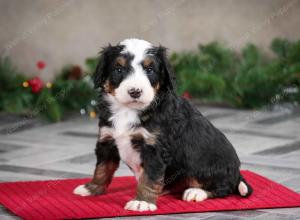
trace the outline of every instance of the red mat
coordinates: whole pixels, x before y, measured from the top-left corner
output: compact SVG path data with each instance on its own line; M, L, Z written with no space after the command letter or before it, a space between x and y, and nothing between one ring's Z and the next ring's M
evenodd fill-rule
M242 171L245 179L251 184L254 189L254 193L247 199L234 195L221 199L212 199L201 202L185 202L180 199L182 195L166 195L159 198L158 203L158 209L154 212L143 212L127 211L123 209L125 203L134 197L136 182L134 177L115 177L106 194L97 196L82 197L72 194L73 189L78 185L86 183L89 179L52 180L48 181L23 182L7 183L0 183L0 203L17 215L26 219L64 219L85 218L108 217L163 214L178 213L205 212L211 211L240 210L265 208L300 207L300 195L287 188L264 177L249 171Z

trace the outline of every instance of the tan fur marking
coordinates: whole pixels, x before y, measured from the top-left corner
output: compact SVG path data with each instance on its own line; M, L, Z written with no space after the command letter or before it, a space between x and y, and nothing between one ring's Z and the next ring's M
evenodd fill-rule
M115 91L110 82L107 80L104 84L104 90L106 93L110 93L111 95L115 96Z
M144 59L143 62L143 67L149 67L153 62L154 64L154 60L152 58L148 57Z
M156 94L160 88L160 84L158 82L154 88L154 93Z
M148 145L155 145L157 136L158 136L160 132L157 130L155 130L151 133L146 130L147 129L142 128L138 128L132 135L131 133L131 138L134 139L141 141L143 141Z
M163 194L174 193L180 193L184 191L185 189L190 188L202 188L203 185L193 177L186 177L188 178L181 179L175 182L171 182L171 184L165 187Z
M149 135L146 139L146 144L151 145L155 145L156 141L156 137L159 135L159 131L155 131Z
M116 58L115 65L119 65L124 67L126 64L126 59L123 57L121 56Z
M212 193L207 191L203 189L203 184L196 179L197 178L192 177L188 177L186 180L187 184L187 188L197 188L201 189L205 191L207 195L207 198L211 198L213 197Z
M149 202L150 203L156 204L156 201L158 197L162 192L163 188L163 176L161 180L157 180L156 182L151 181L147 176L144 171L145 170L142 170L142 174L139 180L137 188L136 200Z
M109 135L101 137L100 142L103 143L109 142L113 140L114 140L112 136Z
M112 161L108 161L110 162L104 162L97 165L95 169L93 178L91 182L86 184L85 187L89 190L92 195L100 194L104 193L106 189L110 183L112 179L114 173L117 168L118 168L119 165L120 164Z
M186 179L188 187L193 188L201 188L202 186L201 182L200 184L199 181L192 177L189 177L188 179L187 177L187 181Z

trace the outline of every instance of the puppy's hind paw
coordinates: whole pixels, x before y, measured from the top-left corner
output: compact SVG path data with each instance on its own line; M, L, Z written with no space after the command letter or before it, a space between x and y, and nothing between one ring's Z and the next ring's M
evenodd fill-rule
M208 198L208 197L207 193L203 190L199 188L189 188L185 190L183 194L183 198L181 198L185 201L194 201L199 202L204 200Z
M91 193L85 185L80 185L76 187L73 191L74 194L82 196L87 196L91 195Z
M130 200L132 201L127 202L127 203L124 208L124 209L128 210L137 211L154 211L158 208L157 207L155 204L146 202L147 201Z

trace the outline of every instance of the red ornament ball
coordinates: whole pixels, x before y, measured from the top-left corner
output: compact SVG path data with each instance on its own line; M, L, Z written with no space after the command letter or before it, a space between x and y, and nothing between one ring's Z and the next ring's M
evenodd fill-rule
M37 65L37 68L41 70L45 68L46 67L46 63L43 61L38 61L36 65Z
M34 93L38 93L42 90L43 86L43 84L42 80L38 77L36 77L32 78L32 79L28 81L30 88L31 86L31 91Z
M182 98L183 97L187 99L191 99L192 98L191 94L187 91L186 91L182 94Z

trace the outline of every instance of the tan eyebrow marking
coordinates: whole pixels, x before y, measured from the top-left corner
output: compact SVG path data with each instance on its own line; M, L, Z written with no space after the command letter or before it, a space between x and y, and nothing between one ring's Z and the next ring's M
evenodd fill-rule
M124 67L126 64L126 59L123 57L121 56L116 58L115 65L119 65Z
M148 57L144 59L142 64L144 68L145 67L148 67L155 62L154 61L152 58Z

